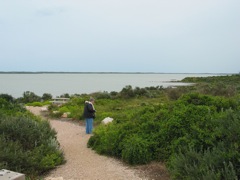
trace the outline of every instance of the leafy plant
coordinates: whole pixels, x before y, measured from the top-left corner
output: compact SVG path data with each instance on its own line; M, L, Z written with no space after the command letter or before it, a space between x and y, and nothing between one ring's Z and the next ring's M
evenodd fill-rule
M122 159L130 164L145 164L149 162L153 159L150 148L149 141L135 134L134 135L128 138L125 138L123 142Z
M63 154L56 139L56 133L50 126L49 122L36 117L27 111L26 110L20 111L18 110L21 108L16 105L16 109L14 105L1 101L6 104L0 108L0 162L0 169L10 169L14 171L21 172L33 178L51 169L64 162ZM11 107L11 109L5 108L7 107Z
M169 168L173 179L217 179L215 180L224 179L228 179L237 180L237 174L236 170L233 165L232 162L227 159L228 150L220 143L215 147L209 150L209 148L205 150L201 149L201 151L190 148L181 152L177 153L176 155L172 156L172 158L169 162L170 165Z

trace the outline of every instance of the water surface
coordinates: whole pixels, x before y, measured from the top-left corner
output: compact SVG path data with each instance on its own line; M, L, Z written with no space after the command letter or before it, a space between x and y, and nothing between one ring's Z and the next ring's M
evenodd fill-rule
M1 83L0 93L6 93L16 98L21 97L25 91L33 92L37 95L41 96L45 93L49 93L53 95L53 97L59 96L65 93L74 94L92 93L101 91L101 92L105 91L109 92L114 91L120 92L124 86L130 85L134 88L137 87L144 88L142 87L157 86L161 86L166 87L171 86L182 85L185 83L168 82L171 81L176 81L181 80L186 77L200 77L213 76L217 74L120 74L116 74L112 73L108 74L102 73L98 74L88 73L85 74L81 73L56 73L46 73L16 74L10 73L12 74L0 74L0 85Z

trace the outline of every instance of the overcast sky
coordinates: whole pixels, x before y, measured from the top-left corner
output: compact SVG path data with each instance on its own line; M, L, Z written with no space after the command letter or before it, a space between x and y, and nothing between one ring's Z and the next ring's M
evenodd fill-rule
M175 73L240 73L240 0L38 0L0 0L0 71L68 71L91 72L152 72Z

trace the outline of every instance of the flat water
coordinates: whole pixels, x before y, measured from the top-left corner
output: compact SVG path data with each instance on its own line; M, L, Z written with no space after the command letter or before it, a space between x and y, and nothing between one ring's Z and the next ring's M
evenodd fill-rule
M168 81L176 81L181 80L186 77L198 77L215 76L218 74L152 74L142 74L144 73L136 74L117 74L111 73L107 74L103 73L96 74L90 73L83 74L83 73L45 73L18 74L13 74L0 74L0 95L2 93L11 95L16 98L21 97L25 91L34 92L36 95L41 96L45 93L50 93L54 97L59 96L65 93L71 94L81 94L86 93L101 92L105 91L109 92L114 91L120 92L125 86L130 85L134 88L137 87L143 88L153 86L161 86L166 87L171 86L184 85L184 83L170 82Z

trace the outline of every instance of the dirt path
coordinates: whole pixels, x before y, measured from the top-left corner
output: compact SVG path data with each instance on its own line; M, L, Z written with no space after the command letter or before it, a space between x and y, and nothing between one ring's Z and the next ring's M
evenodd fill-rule
M104 156L99 155L89 148L87 148L87 143L90 136L85 134L85 127L74 123L65 121L57 120L50 120L51 125L57 132L57 137L63 150L65 154L66 162L65 164L58 167L49 173L45 178L47 180L51 179L68 180L133 180L148 179L146 178L140 178L139 170L136 169L123 164L122 162L112 158ZM27 107L31 112L37 115L40 115L40 107Z
M169 175L164 165L160 163L151 163L151 164L134 167L130 167L120 161L113 158L108 157L99 155L89 148L87 148L87 143L90 137L90 135L85 134L85 127L80 125L76 123L66 121L58 120L50 120L51 125L57 132L57 138L63 150L65 155L66 163L58 167L45 176L44 180L149 180L147 179L156 180L170 180ZM36 115L41 116L41 107L28 107L26 108Z

